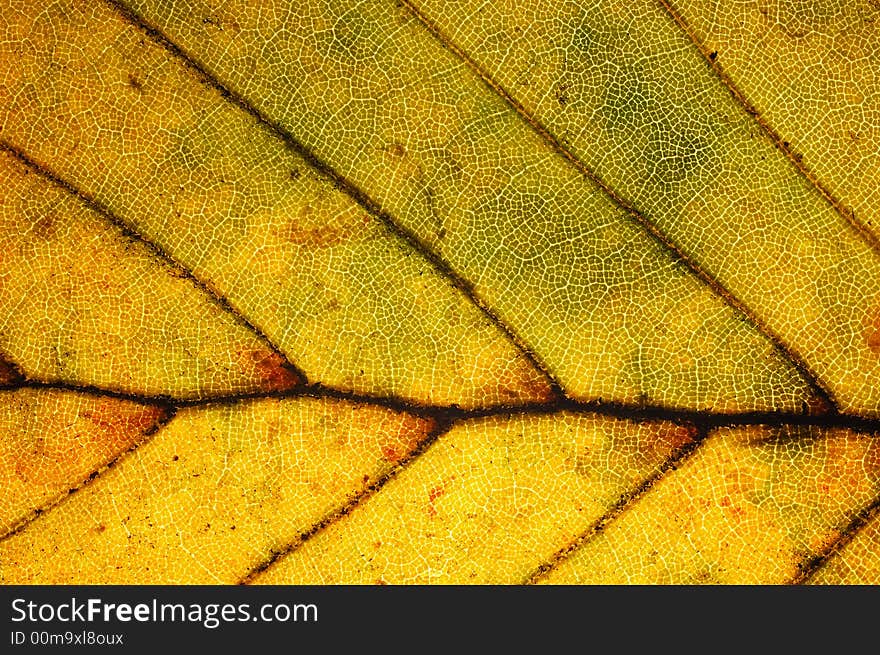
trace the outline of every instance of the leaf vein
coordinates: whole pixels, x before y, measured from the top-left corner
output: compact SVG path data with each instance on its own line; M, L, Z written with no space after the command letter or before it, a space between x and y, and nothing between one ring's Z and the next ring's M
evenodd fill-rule
M210 284L200 278L165 251L157 244L151 241L97 200L58 175L42 164L34 160L21 150L0 138L0 150L8 153L36 174L64 190L107 222L121 231L124 236L145 246L151 254L173 268L179 277L187 279L225 312L233 317L238 324L251 332L270 349L299 380L303 384L307 383L307 377L256 324Z
M482 82L485 86L505 100L529 127L534 131L560 156L603 191L613 203L626 213L634 223L642 228L647 236L668 252L736 312L755 326L782 355L790 362L806 381L815 395L833 412L837 412L837 405L830 390L820 378L813 372L804 359L758 316L750 307L736 296L685 252L650 220L581 160L502 86L491 74L454 43L451 38L413 4L411 0L400 0L440 44L466 64Z
M803 158L792 150L789 144L764 118L758 109L725 71L709 49L699 41L694 31L684 18L682 13L675 8L671 0L657 0L663 8L687 36L692 44L699 52L709 67L729 91L731 95L771 139L777 149L782 152L800 174L804 176L852 230L866 242L874 252L880 253L880 238L876 235L861 221L857 217L854 210L845 206L803 162Z
M563 388L547 365L531 346L478 295L472 282L461 275L441 256L420 239L415 233L403 226L374 199L313 152L280 124L264 114L243 96L228 88L198 60L175 43L156 27L118 0L103 0L132 25L139 29L173 56L182 61L193 74L219 92L224 99L247 113L269 130L288 147L304 159L308 165L331 182L391 232L424 258L434 269L459 291L493 323L533 367L545 377L548 383L552 396L564 395Z
M528 585L535 584L547 576L554 568L573 555L576 551L598 535L610 524L617 519L652 489L654 485L690 458L708 437L709 429L704 425L698 428L694 440L673 452L654 473L645 478L637 487L624 494L601 516L576 539L560 549L539 566L524 579L523 584Z

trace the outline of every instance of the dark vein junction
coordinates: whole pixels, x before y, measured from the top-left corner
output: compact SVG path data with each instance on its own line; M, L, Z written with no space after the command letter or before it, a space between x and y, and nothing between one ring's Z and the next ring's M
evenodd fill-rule
M121 231L125 237L143 245L155 256L173 269L178 277L185 278L207 295L210 300L220 306L223 311L231 315L237 323L253 333L283 362L285 367L303 383L307 381L305 373L292 363L258 326L236 308L208 282L201 279L166 252L158 245L147 238L97 200L58 175L45 166L35 161L19 149L0 138L0 149L14 157L30 170L64 190L109 223Z

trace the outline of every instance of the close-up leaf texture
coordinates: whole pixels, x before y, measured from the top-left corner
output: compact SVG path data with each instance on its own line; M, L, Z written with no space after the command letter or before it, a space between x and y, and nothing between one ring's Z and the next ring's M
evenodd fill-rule
M790 584L878 584L880 572L880 1L869 0L0 0L0 583L7 584Z

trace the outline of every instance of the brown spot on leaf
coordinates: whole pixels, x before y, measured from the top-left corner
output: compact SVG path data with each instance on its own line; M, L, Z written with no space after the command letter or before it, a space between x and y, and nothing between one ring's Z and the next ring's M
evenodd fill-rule
M34 225L34 234L40 238L46 240L52 239L56 233L57 230L55 217L51 214L46 214L39 219Z
M400 159L406 155L406 150L402 144L396 142L386 146L385 151L393 157Z
M15 365L0 358L0 386L7 386L14 385L22 381L23 377L16 368Z
M695 425L662 425L658 431L658 438L654 445L656 450L662 457L692 443L697 438L698 431Z
M298 224L294 224L290 226L287 237L290 242L296 245L310 247L324 248L340 244L347 240L348 236L347 232L337 227L332 226L306 227Z
M130 408L121 408L117 401L108 399L101 402L95 409L84 411L82 415L105 432L108 438L121 434L139 433L143 434L151 432L163 421L167 419L167 412L164 408L156 406L141 407L132 412Z
M548 403L556 400L556 394L546 377L539 372L525 357L521 357L516 360L514 366L506 368L502 374L488 382L483 392L484 396L491 397L497 394L500 398L512 402L516 401L523 402Z
M879 355L880 355L880 308L874 310L874 312L868 323L866 337L866 341L868 346L871 351Z
M428 497L429 498L428 511L429 515L436 516L438 512L437 511L434 504L437 499L446 493L446 489L442 485L438 485L429 490Z
M132 73L128 73L127 77L128 85L133 89L139 93L143 93L143 82L136 76Z
M396 464L404 459L415 450L415 449L435 427L435 420L428 418L422 418L408 414L403 414L395 419L397 426L396 433L388 434L385 442L381 448L383 458L391 464Z
M568 105L569 99L568 90L570 85L566 84L561 84L556 87L555 92L555 96L558 103L562 106Z
M825 398L818 396L812 396L807 402L807 414L811 416L816 416L829 413L833 408Z
M395 464L399 462L403 455L396 449L390 446L384 446L382 449L382 454L384 459L390 463Z
M260 381L262 388L268 391L286 391L300 384L301 380L297 374L280 354L265 350L254 350L241 353L243 359L249 360L255 369L256 376Z

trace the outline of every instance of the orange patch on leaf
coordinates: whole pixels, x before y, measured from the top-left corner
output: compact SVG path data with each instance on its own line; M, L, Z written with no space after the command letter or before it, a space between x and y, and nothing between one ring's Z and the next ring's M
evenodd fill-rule
M347 240L349 234L337 227L327 226L323 226L312 228L306 228L295 224L290 226L288 233L288 240L292 243L299 246L309 246L323 248L334 246L342 243Z
M869 349L880 356L880 310L875 310L873 317L869 322L867 329L866 339Z
M442 485L433 487L429 492L428 497L429 498L428 513L432 516L436 516L438 512L437 511L434 504L437 499L446 493L446 489Z
M295 387L303 382L300 377L280 354L265 350L251 350L239 354L245 361L245 365L254 366L256 375L260 382L262 388L268 391L285 391Z
M381 451L384 459L390 463L396 464L413 452L416 448L435 427L435 420L428 418L422 418L408 414L403 414L397 425L396 433L387 435L387 441L383 444Z
M104 400L95 409L83 411L81 416L88 419L102 430L107 438L111 440L120 435L136 433L143 434L149 433L158 427L160 423L168 418L168 413L166 409L158 406L139 407L133 410L126 407L123 411L115 400Z
M807 413L811 416L817 416L826 414L830 412L832 408L827 400L818 396L812 396L807 402Z
M674 425L668 426L664 425L658 432L658 439L655 445L658 453L663 454L674 452L687 445L693 443L697 436L697 430L696 426L690 425Z
M21 381L23 378L14 365L4 360L0 360L0 386L4 386L13 385Z
M485 395L489 397L497 393L499 397L515 401L543 403L549 403L557 399L556 394L547 379L524 358L519 358L514 367L505 369L503 374L486 385Z
M33 439L26 434L8 435L9 439L27 446L12 450L12 457L6 462L0 461L0 478L5 467L9 467L21 483L59 492L78 487L85 479L154 432L169 417L167 409L156 406L144 406L127 401L106 398L77 413L59 411L50 418L44 419L41 434Z

